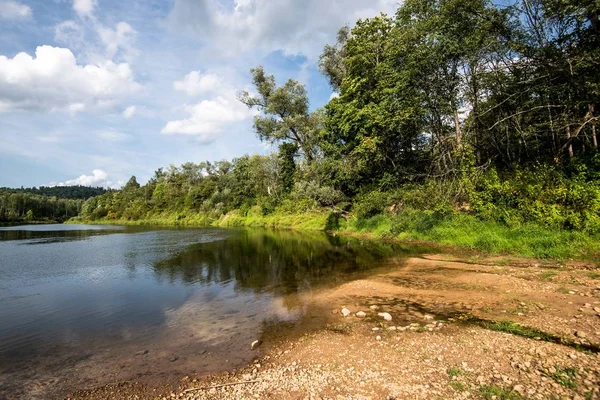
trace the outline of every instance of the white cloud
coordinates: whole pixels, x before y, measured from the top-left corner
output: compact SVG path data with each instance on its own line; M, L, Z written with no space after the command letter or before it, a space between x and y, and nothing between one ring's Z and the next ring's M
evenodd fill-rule
M89 106L102 106L106 104L113 104L120 99L125 98L141 89L141 85L136 82L129 64L104 61L95 64L81 65L77 64L76 58L69 49L49 46L41 46L36 49L35 58L26 53L19 53L13 59L0 55L0 112L14 109L50 111L60 109L66 109L72 112L80 111Z
M229 95L225 96L219 96L211 100L204 100L194 105L187 105L184 109L189 115L187 118L168 122L161 133L169 135L188 135L197 136L200 141L205 142L210 142L227 127L252 117L255 113L236 99L234 95Z
M115 131L110 130L108 131L102 131L97 133L97 136L102 139L107 141L116 142L123 142L128 140L132 137L128 134L123 133Z
M139 53L135 46L136 32L127 22L118 22L114 29L113 29L99 25L96 26L96 31L105 47L105 51L106 55L109 59L113 59L116 55L121 54L125 60L131 62Z
M54 29L55 34L54 37L55 41L59 43L63 43L75 47L81 47L84 43L84 31L82 26L73 21L69 20L70 21L65 21L55 26Z
M184 79L179 81L175 81L173 85L175 90L186 92L190 96L195 96L208 93L215 92L223 88L223 81L217 74L203 74L199 71L192 71L184 77Z
M234 0L233 8L228 0L175 0L170 19L173 26L190 29L200 34L221 53L237 54L241 51L250 51L260 48L267 52L278 50L291 54L303 54L313 60L320 53L324 44L335 40L335 34L340 27L346 24L354 24L358 18L373 17L381 12L394 13L400 0L356 0L334 1L312 0Z
M30 7L13 0L0 0L0 19L12 20L19 19L26 19L31 17L32 11Z
M70 104L68 107L68 111L72 113L73 114L83 111L85 108L86 107L84 103L73 103L75 104Z
M73 8L78 15L82 17L91 17L95 8L97 4L97 0L73 0Z
M129 106L124 110L122 114L124 118L129 119L131 119L134 115L136 111L136 106Z
M109 186L113 183L108 180L108 174L104 171L100 169L96 169L92 171L92 175L82 175L75 179L64 181L66 182L52 182L47 186L72 186L76 185L91 186Z

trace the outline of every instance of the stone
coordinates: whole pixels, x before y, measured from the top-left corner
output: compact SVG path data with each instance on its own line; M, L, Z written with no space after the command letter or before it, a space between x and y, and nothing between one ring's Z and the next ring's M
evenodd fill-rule
M254 350L258 348L262 343L262 341L260 340L254 340L256 341L252 342L251 346L251 350Z
M586 308L592 308L592 304L590 303L585 303L584 306Z
M429 315L427 314L422 317L426 320L432 320L435 318L431 315Z
M575 334L578 338L585 338L586 336L585 332L581 331L576 331Z
M598 313L600 313L600 307L594 307L594 311Z
M523 395L525 391L523 385L515 385L513 388L514 391L522 395Z
M356 317L361 318L362 318L366 317L366 313L362 311L360 311L356 313Z
M342 308L341 312L343 316L344 317L348 317L351 313L351 311L344 307L345 308Z
M179 358L178 356L174 355L172 356L171 356L169 360L171 361L169 362L174 362L178 360Z
M392 316L389 313L385 312L384 313L380 313L377 315L381 317L386 321L390 321L392 320Z
M568 294L573 295L575 294L575 292L571 290L571 291L568 292Z
M379 336L376 336L376 340L379 341L382 339L381 336L377 335Z
M372 310L376 310L379 309L379 306L375 305L371 305L369 308Z

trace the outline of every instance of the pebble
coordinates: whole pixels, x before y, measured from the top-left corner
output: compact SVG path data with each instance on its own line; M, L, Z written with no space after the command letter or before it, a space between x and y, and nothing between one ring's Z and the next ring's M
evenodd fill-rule
M362 311L360 311L356 313L356 317L361 318L362 318L366 317L366 313Z
M585 338L586 336L585 332L581 331L577 331L575 332L575 336L576 336L580 338Z
M344 307L345 308L342 308L341 312L343 316L344 317L348 317L351 313L351 311Z
M379 336L376 336L376 340L379 341L382 339L381 336L377 335Z
M377 315L381 317L386 321L390 321L392 320L392 316L389 313L385 312L384 313L380 313Z
M372 310L376 310L379 309L379 306L375 305L371 305L369 308Z

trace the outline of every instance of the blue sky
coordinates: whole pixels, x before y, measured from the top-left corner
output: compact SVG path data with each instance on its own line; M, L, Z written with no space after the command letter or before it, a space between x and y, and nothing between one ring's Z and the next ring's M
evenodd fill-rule
M329 101L331 90L316 68L318 56L324 45L333 42L338 28L357 19L395 11L397 0L6 0L0 0L0 186L25 187L53 184L82 184L118 187L133 174L143 183L160 167L191 161L230 159L245 154L266 153L272 150L257 140L252 130L252 112L236 100L236 92L250 88L249 68L262 64L281 83L288 78L297 79L307 85L313 109Z

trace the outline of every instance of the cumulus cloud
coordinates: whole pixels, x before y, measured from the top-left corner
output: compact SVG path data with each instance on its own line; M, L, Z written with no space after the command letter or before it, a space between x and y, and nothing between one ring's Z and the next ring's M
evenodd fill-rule
M70 49L47 46L39 46L34 57L26 53L19 53L13 59L0 55L0 111L16 110L37 110L50 111L60 109L66 109L72 112L81 111L88 106L102 106L106 104L113 104L119 99L125 98L141 89L141 85L135 81L131 67L126 63L115 63L111 61L105 61L94 64L79 65Z
M73 8L78 15L82 17L91 17L95 8L97 4L97 0L73 0Z
M65 181L66 182L52 182L47 186L74 186L78 185L89 186L104 186L106 187L111 185L112 183L108 178L108 174L104 171L100 169L96 169L92 171L92 175L82 175L77 178Z
M31 17L32 11L30 7L13 0L0 0L0 19L10 20L27 19Z
M192 71L184 77L184 79L179 81L175 81L173 85L175 90L186 92L190 96L197 96L197 95L215 92L222 88L223 84L223 80L216 74L203 74L199 71Z
M219 96L211 100L204 100L194 105L188 105L184 107L185 111L189 114L187 118L168 122L162 130L162 134L173 135L189 135L196 136L200 142L210 142L227 127L252 117L255 113L248 108L236 99L234 95L228 95L224 96Z
M136 111L136 106L129 106L124 110L122 114L124 118L129 119L131 119L134 115Z
M290 54L302 54L312 59L316 58L325 43L333 41L338 28L348 23L352 24L359 18L373 17L381 12L394 13L400 0L356 0L334 1L312 0L234 0L232 8L229 0L175 0L170 16L171 23L175 26L193 30L207 38L207 42L212 44L222 52L236 53L240 51L261 48L267 51L281 50Z

